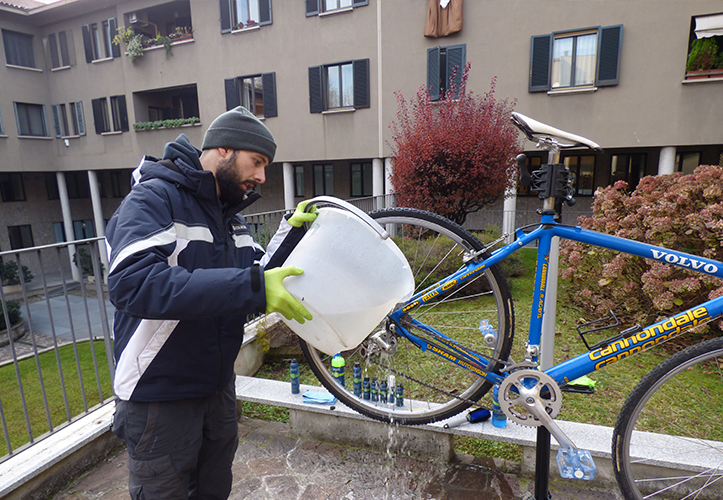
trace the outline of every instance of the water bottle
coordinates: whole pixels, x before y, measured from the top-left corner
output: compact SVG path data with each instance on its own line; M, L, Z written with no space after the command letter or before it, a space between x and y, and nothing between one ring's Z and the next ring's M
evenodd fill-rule
M382 379L380 383L380 387L379 391L380 397L380 402L386 404L388 400L388 388L387 381L383 379Z
M506 427L507 423L507 417L501 412L501 408L499 404L499 385L495 385L493 389L493 405L492 422L493 426L500 428Z
M376 402L379 400L379 395L378 382L376 377L372 379L371 386L371 401Z
M299 379L299 364L296 359L292 359L290 363L291 390L292 394L299 394L300 390Z
M353 388L354 394L358 397L362 397L362 369L359 362L355 362L353 366Z
M397 407L403 407L404 405L404 391L402 383L398 383L396 387L396 403L395 403Z
M363 394L363 399L365 400L369 400L371 399L370 386L370 381L369 376L365 376L363 380L362 390Z
M596 472L596 467L589 451L585 450L568 448L560 448L557 455L557 461L558 467L561 477L569 479L576 479L593 480Z
M471 411L466 415L461 417L459 416L452 418L442 426L446 429L453 428L468 422L473 423L484 421L490 418L491 413L489 410L482 408L478 408L478 409Z
M345 361L341 354L337 354L333 356L331 364L332 366L332 374L337 382L343 387L345 387Z
M480 321L479 328L485 342L488 346L493 347L497 344L497 334L496 330L492 326L487 319L485 319Z
M390 375L388 381L389 393L389 397L388 402L390 405L395 403L395 377L392 373L392 375Z

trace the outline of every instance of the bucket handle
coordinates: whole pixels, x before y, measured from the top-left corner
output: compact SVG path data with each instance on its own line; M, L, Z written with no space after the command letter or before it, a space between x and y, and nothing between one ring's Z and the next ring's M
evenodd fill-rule
M374 230L384 241L389 237L389 233L380 225L366 213L357 207L345 201L335 197L329 196L319 196L310 200L306 207L307 211L316 204L320 203L333 205L351 212L362 220Z

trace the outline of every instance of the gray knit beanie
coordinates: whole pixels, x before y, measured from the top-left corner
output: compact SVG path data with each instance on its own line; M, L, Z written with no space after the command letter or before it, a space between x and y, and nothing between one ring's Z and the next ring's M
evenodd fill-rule
M257 152L263 154L268 157L269 163L273 162L276 149L276 144L270 131L264 124L244 107L239 106L218 116L211 124L205 134L202 149L224 148Z

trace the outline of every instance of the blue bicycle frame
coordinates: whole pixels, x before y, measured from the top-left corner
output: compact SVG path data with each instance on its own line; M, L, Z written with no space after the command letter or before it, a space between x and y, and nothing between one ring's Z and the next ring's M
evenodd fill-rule
M437 297L465 284L482 272L530 243L538 242L537 264L528 341L530 346L539 346L541 341L542 324L547 293L547 277L553 236L666 263L717 277L723 278L723 263L676 251L576 227L562 225L556 222L552 214L544 214L540 226L528 233L517 230L517 240L495 251L485 260L478 262L472 261L453 275L412 297L407 303L390 315L397 327L397 331L423 350L429 350L495 384L499 384L505 377L487 371L492 360L479 353L468 350L440 332L416 320L412 320L412 325L433 335L436 342L429 342L415 335L403 325L405 315ZM723 314L723 296L703 303L671 317L643 328L635 329L607 344L577 356L544 371L558 383L562 385L680 334L699 324L705 323Z

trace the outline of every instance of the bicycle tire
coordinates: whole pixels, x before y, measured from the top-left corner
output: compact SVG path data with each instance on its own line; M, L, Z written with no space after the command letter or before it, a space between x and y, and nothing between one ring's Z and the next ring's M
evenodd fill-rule
M342 353L346 362L345 373L346 383L344 388L336 382L331 373L331 357L319 351L300 338L299 342L307 362L321 383L344 404L361 414L380 421L411 425L418 425L444 420L470 407L470 401L476 401L489 391L491 384L483 379L427 350L423 351L407 339L395 336L396 350L393 355L379 354L364 358L364 352L370 352L370 336L355 349ZM481 273L475 285L446 294L434 302L435 310L427 304L414 312L414 318L421 319L436 317L438 322L455 324L429 324L451 338L462 342L466 346L499 360L508 360L513 338L514 316L509 289L498 268L494 266ZM369 215L386 228L406 257L415 276L417 290L423 289L461 267L464 252L483 250L483 244L473 235L454 222L429 212L406 208L393 208L373 212ZM354 394L352 380L353 364L357 360L369 378L391 383L390 375L403 384L405 405L401 407L379 401L366 400ZM484 342L478 324L481 319L487 319L497 330L497 340L491 348ZM400 375L407 374L424 383L440 388L450 394L439 393ZM497 361L489 369L500 370L503 362ZM433 277L426 274L431 270L444 273ZM431 264L431 257L435 257L436 266Z
M621 410L613 432L612 450L614 471L621 491L627 500L683 498L702 499L723 499L723 422L721 416L723 393L723 336L688 347L667 359L645 376L629 395ZM663 462L672 458L673 467Z

